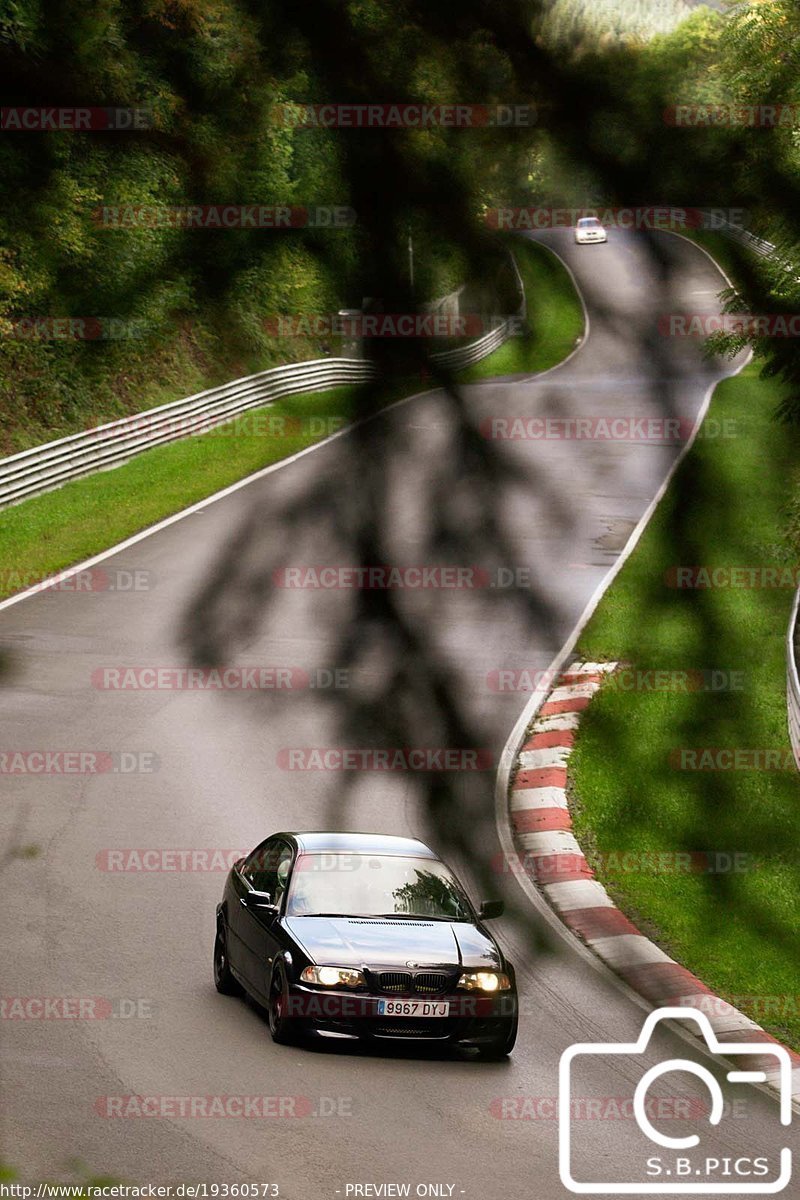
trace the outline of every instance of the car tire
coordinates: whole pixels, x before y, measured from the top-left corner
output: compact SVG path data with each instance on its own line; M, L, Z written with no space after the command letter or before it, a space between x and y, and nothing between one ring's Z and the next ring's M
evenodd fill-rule
M509 1024L503 1036L495 1041L477 1047L479 1058L484 1061L501 1061L510 1055L514 1047L517 1037L518 1021L516 1017Z
M213 973L216 990L222 995L240 995L242 990L230 970L227 947L227 935L224 922L221 918L217 923L213 957Z
M298 1043L299 1037L296 1020L288 1016L288 985L284 965L278 960L273 969L270 984L267 1012L270 1034L274 1042L281 1045L292 1045Z

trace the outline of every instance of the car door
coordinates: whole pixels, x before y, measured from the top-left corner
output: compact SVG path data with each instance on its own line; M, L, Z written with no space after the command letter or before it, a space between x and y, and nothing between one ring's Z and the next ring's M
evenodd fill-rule
M265 847L261 846L233 867L229 879L229 886L226 890L227 909L226 913L231 966L234 971L249 988L253 988L254 961L252 961L253 948L253 938L249 928L249 923L245 919L249 893L254 890L253 879Z
M241 954L242 971L249 989L263 1001L267 998L271 968L278 944L278 917L281 910L293 856L292 847L280 838L272 838L250 855L236 874L235 885L238 903L232 906L231 923ZM253 893L263 893L263 898Z

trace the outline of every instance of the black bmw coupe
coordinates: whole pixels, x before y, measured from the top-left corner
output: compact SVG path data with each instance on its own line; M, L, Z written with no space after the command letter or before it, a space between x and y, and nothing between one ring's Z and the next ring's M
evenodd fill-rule
M216 990L228 995L246 991L267 1011L271 1036L278 1043L291 1043L310 1036L378 1042L410 1039L476 1050L480 1057L498 1059L510 1054L517 1035L518 1007L514 970L483 923L503 913L502 901L483 903L477 913L456 877L426 845L414 839L370 834L307 832L274 834L231 868L217 912L213 964Z

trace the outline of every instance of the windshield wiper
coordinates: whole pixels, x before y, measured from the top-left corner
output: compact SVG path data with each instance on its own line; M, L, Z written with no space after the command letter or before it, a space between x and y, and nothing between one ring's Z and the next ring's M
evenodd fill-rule
M367 918L375 914L361 914L349 912L307 912L305 913L299 913L294 915L305 917L340 918L349 918L358 919Z
M376 914L377 917L387 919L405 919L421 921L444 921L450 923L457 921L462 921L466 918L461 917L441 915L409 913L407 912L392 912L390 913Z
M403 919L419 921L427 921L462 922L469 919L467 917L410 913L404 912L378 913L307 912L306 913L288 914L301 917L339 918L368 920L393 919Z

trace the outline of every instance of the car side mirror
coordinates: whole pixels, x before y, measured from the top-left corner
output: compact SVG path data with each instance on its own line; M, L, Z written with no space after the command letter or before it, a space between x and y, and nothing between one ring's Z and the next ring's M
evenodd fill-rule
M274 903L271 892L263 892L252 890L245 893L244 900L247 906L270 910L276 913L278 912L278 905Z
M494 901L485 901L480 904L479 915L480 920L487 920L497 918L503 915L505 907L504 901L500 900Z

